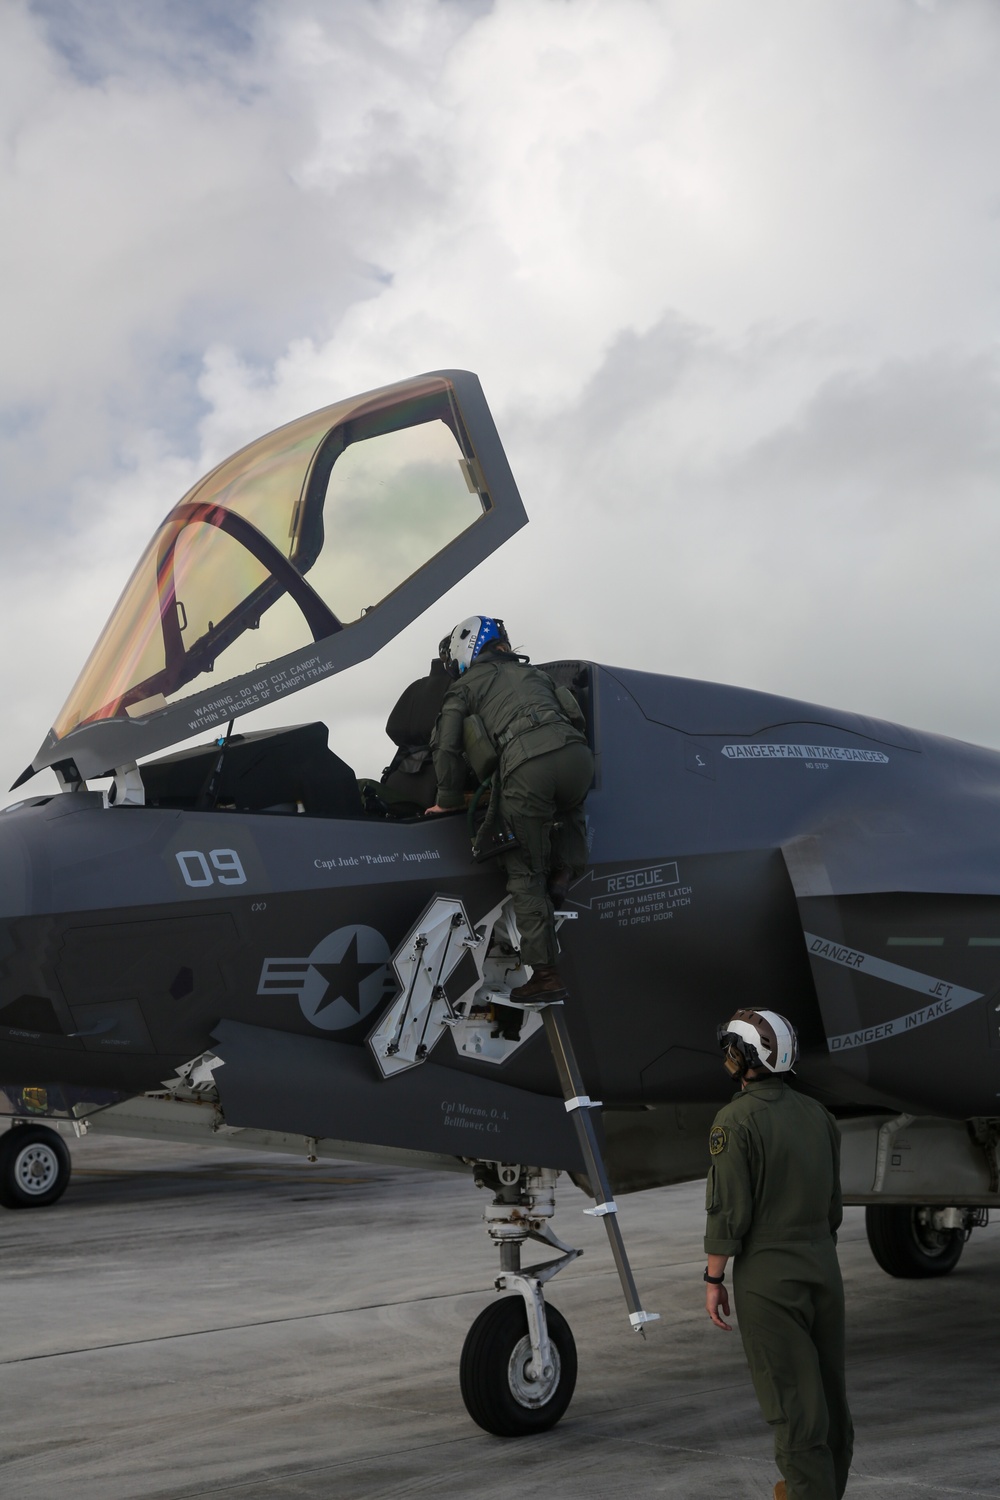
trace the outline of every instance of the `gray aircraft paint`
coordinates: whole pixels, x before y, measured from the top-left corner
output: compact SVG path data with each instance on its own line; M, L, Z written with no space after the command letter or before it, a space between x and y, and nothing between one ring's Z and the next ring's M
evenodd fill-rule
M598 770L587 804L592 864L573 894L577 919L564 928L562 964L571 992L569 1021L591 1095L618 1104L709 1102L727 1094L715 1044L715 1025L735 1003L768 1004L790 1015L804 1040L800 1078L820 1080L833 1107L913 1107L961 1117L995 1111L1000 1059L975 1000L1000 988L1000 950L965 947L948 957L949 984L969 1001L937 1013L937 1028L891 1017L893 1046L843 1045L833 1069L829 1042L865 1035L885 973L809 959L804 931L870 957L898 924L968 916L977 936L1000 938L1000 755L850 713L753 691L571 660L549 664L559 682L579 684ZM216 1045L225 1056L219 1087L243 1120L272 1128L409 1145L406 1078L375 1079L364 1044L393 992L373 967L358 1011L342 994L326 1008L339 1023L324 1034L318 981L261 986L291 954L307 971L324 942L361 929L377 932L392 953L435 893L460 899L474 925L504 897L503 872L471 861L465 816L410 822L159 807L104 807L100 795L78 792L30 799L0 815L0 1075L10 1081L139 1092L157 1088L172 1069ZM495 504L489 524L432 560L365 620L353 643L334 637L329 668L360 659L419 615L525 520L520 501L475 377L455 376ZM450 1083L454 1119L471 1121L493 1087L525 1102L504 1149L543 1161L570 1160L554 1071L542 1037L533 1036L497 1071L444 1043L418 1072ZM143 720L88 725L78 733L94 770L187 737L193 720L225 719L230 684ZM437 1151L471 1125L426 1125ZM357 1112L331 1105L344 1067ZM296 1095L293 1070L302 1064L316 1085ZM48 744L38 765L69 753ZM445 625L428 628L432 647Z

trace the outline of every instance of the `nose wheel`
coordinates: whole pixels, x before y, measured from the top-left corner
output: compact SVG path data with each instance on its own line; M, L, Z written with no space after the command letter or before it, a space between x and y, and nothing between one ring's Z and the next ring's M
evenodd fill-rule
M463 1348L460 1367L461 1394L470 1415L482 1429L501 1437L526 1436L544 1431L555 1425L565 1413L573 1394L577 1376L576 1346L569 1325L556 1308L547 1305L548 1360L540 1371L536 1367L524 1298L516 1295L488 1305L471 1326Z

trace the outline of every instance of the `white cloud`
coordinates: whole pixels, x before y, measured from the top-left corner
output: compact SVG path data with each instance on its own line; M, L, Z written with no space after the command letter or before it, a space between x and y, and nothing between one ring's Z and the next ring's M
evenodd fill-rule
M11 777L35 750L146 534L196 474L254 435L339 396L445 364L480 372L533 523L375 662L295 704L296 717L330 715L336 744L363 771L382 765L381 722L399 685L422 668L445 625L481 606L502 613L536 659L570 653L764 687L1000 743L992 670L997 408L1000 15L987 0L933 7L904 0L762 0L499 0L491 6L444 0L287 0L246 7L8 5L0 16L0 189L7 235L0 289L6 356L0 369L7 544L0 565L13 712L4 749Z

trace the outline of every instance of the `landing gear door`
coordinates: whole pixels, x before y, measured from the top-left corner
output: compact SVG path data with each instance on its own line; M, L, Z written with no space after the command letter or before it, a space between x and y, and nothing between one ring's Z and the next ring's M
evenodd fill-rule
M522 526L527 518L477 377L465 371L438 371L339 402L262 437L219 465L182 498L155 533L29 772L71 761L84 779L130 762L285 696L371 656Z

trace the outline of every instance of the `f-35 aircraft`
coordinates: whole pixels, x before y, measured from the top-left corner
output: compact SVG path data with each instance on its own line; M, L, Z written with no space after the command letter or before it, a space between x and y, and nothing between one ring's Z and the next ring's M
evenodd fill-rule
M627 1259L614 1194L704 1175L708 1123L727 1091L714 1028L737 1005L774 1007L795 1021L803 1045L798 1081L838 1114L843 1129L845 1199L868 1206L869 1239L880 1265L896 1276L936 1275L953 1268L971 1229L1000 1198L1000 755L864 717L758 693L573 659L546 667L583 707L597 768L587 805L592 861L559 914L568 1002L516 1011L508 992L527 978L501 871L471 860L468 817L402 817L362 794L321 724L243 732L246 715L370 657L525 523L526 516L477 378L443 370L339 402L274 431L219 465L172 509L144 553L62 711L21 781L50 766L59 792L29 797L0 814L0 1077L12 1126L0 1143L0 1199L10 1207L53 1202L66 1183L65 1145L45 1119L109 1131L203 1139L453 1168L488 1190L486 1227L500 1253L499 1299L473 1325L462 1356L461 1385L470 1414L487 1430L511 1436L552 1426L571 1399L577 1364L571 1332L542 1289L577 1254L550 1226L560 1170L591 1194L610 1239L634 1328L648 1324ZM538 1266L521 1267L528 1238L557 1252ZM148 757L199 735L205 742L155 760Z

